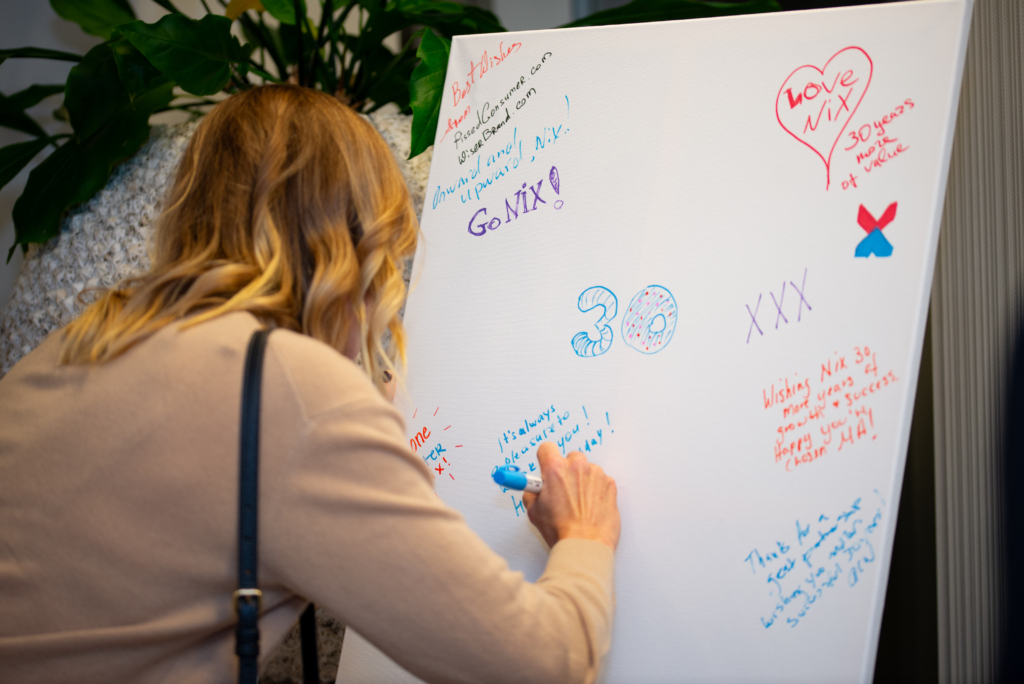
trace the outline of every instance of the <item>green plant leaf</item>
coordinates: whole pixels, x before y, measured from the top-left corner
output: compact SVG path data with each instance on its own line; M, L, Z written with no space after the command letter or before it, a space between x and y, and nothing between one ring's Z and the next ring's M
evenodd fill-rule
M161 85L169 80L145 58L146 57L116 30L109 44L115 60L118 76L127 89L129 96L133 99L139 95Z
M8 108L4 99L0 99L0 126L10 129L26 133L36 137L46 137L46 132L38 123L23 111L13 110Z
M726 16L777 11L782 9L777 0L748 0L744 2L719 2L700 0L634 0L624 6L595 13L564 25L560 28L607 25Z
M402 110L408 109L410 103L411 77L414 70L413 54L410 52L407 59L392 58L392 62L379 71L375 71L369 75L365 98L373 103L373 110L387 103L393 102Z
M24 110L39 103L42 99L64 91L64 85L34 85L9 96L0 95L0 126L22 131L38 137L46 137L46 133L35 120L26 114Z
M402 52L396 55L382 45L384 41L391 34L414 26L430 28L437 36L448 39L455 35L486 32L501 32L505 30L491 12L479 8L442 0L392 0L385 2L378 0L352 0L345 8L358 5L363 16L361 29L357 35L348 36L341 32L340 17L336 18L328 37L332 44L343 46L344 50L341 59L343 66L339 85L346 100L354 107L367 112L389 102L394 102L404 110L408 109L409 101L404 88L397 87L397 78L407 79L419 61L412 50Z
M276 29L268 29L276 44L280 46L281 53L285 62L290 65L297 65L301 59L308 59L309 51L315 49L315 38L305 31L301 31L301 44L299 32L294 25L290 26L281 25Z
M294 29L283 27L263 27L267 46L271 52L278 55L285 70L282 74L286 78L288 66L296 63L298 59L299 49Z
M7 98L8 103L22 111L37 104L47 97L63 92L66 87L62 84L55 84L51 85L33 85L23 90L13 94Z
M113 51L107 42L91 48L81 63L72 68L67 79L65 102L76 140L83 141L91 136L120 110L131 105L131 99L127 89L120 79Z
M242 28L244 36L248 42L256 48L262 48L274 63L279 74L287 75L287 66L282 56L282 47L279 38L272 34L270 29L262 23L255 22L246 12L239 16L238 20Z
M183 14L180 10L176 8L170 0L152 0L157 4L164 8L169 12L179 14Z
M296 22L293 0L262 0L263 8L284 25L294 26ZM305 18L307 11L304 0L299 0L300 10Z
M231 20L222 16L209 14L197 21L178 14L169 14L153 24L136 21L119 27L120 33L146 57L150 63L188 92L200 96L213 94L224 88L230 78L230 64L237 64L240 72L246 73L252 46L242 46L231 33Z
M10 181L41 151L50 143L49 138L43 137L37 139L6 146L0 149L0 188L4 187Z
M137 151L149 135L149 117L152 112L167 105L173 97L173 84L168 82L136 98L134 102L123 106L89 138L82 140L71 139L59 148L31 172L24 191L15 204L12 214L15 225L16 242L8 254L8 262L17 244L43 243L58 233L61 215L67 208L87 200L103 187L116 163Z
M429 30L425 30L416 55L422 62L413 70L409 84L410 104L413 111L413 123L411 129L410 159L420 154L433 144L438 123L451 42Z
M31 47L21 47L23 48L5 49L0 49L0 64L10 58L36 58L78 62L82 60L83 56L71 53L55 50Z
M430 27L445 37L467 34L502 32L507 31L494 14L487 10L454 2L431 0L390 0L384 11L399 15L410 24L419 24Z
M108 39L115 26L134 20L135 15L127 0L50 0L50 4L57 14L67 20L77 23L86 33Z

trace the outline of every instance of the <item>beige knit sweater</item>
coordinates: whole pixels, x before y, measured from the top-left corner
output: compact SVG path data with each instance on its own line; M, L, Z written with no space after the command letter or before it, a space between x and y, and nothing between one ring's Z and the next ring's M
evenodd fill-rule
M239 406L243 359L248 339L259 323L250 315L238 312L183 331L171 325L112 362L98 366L58 366L59 333L52 335L0 381L0 682L228 682L237 679L231 599L236 583ZM598 542L565 539L552 549L546 571L537 583L527 583L470 530L461 516L436 498L426 466L408 448L401 416L379 394L359 368L321 342L280 329L271 335L265 364L261 436L259 570L265 610L260 623L264 658L282 639L309 599L324 607L410 671L428 682L592 682L608 649L613 608L613 551Z

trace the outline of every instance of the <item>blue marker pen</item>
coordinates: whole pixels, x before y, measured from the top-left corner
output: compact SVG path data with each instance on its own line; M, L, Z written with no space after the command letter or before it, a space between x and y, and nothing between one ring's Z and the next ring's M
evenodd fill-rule
M499 485L506 488L534 493L539 493L543 485L543 479L538 475L521 471L519 467L514 465L496 467L492 474L494 481Z

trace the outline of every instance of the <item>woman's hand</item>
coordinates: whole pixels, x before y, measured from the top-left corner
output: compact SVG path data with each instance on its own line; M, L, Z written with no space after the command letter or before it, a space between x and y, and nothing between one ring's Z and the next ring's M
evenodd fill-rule
M530 519L550 546L562 539L577 538L596 540L616 549L619 540L621 523L618 509L616 484L599 466L589 463L581 452L573 451L564 459L554 444L545 441L538 449L537 458L544 483L540 495L524 492L523 499Z

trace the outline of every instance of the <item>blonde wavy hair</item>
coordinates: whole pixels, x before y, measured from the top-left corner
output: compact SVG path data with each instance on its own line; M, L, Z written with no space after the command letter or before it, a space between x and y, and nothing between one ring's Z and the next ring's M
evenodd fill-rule
M66 330L60 360L63 364L102 363L113 359L168 324L190 317L181 327L193 326L230 312L247 311L265 322L309 335L344 353L348 340L358 331L363 367L380 389L384 368L394 373L405 362L405 336L398 314L405 296L404 259L414 251L419 230L404 180L384 141L367 121L326 93L288 85L269 85L239 93L218 104L198 126L181 161L151 244L153 266L147 274L129 279L106 291Z

